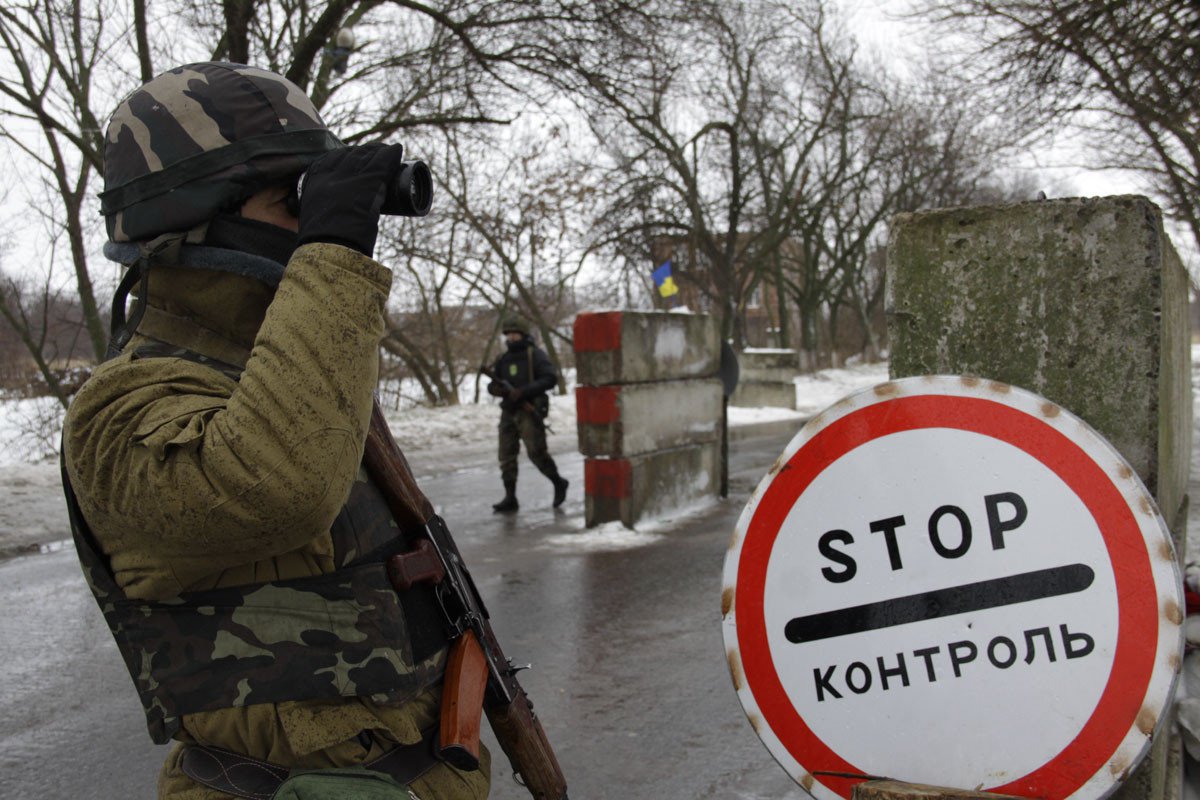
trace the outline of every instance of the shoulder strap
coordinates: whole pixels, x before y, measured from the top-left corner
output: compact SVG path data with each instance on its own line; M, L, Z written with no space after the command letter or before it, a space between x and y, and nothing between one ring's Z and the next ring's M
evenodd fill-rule
M185 359L215 369L235 381L240 379L243 368L204 355L177 345L146 337L150 339L149 343L140 346L134 350L133 355L134 360L139 359L161 357Z

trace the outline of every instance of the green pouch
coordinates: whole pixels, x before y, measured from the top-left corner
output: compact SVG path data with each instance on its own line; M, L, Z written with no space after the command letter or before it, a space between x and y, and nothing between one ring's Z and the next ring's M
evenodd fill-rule
M272 796L272 800L420 800L408 787L386 774L360 767L342 768L295 772L284 781Z

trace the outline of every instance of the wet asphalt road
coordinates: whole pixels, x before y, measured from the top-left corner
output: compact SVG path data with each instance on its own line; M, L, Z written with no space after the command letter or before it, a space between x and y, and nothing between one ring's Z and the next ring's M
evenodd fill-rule
M731 443L730 499L685 518L632 536L619 530L583 531L582 457L554 447L562 472L573 481L568 500L560 511L550 509L550 486L523 459L519 515L498 518L489 512L500 488L491 456L483 453L426 475L416 463L417 479L450 525L487 603L500 641L513 661L535 665L520 675L563 766L572 798L799 800L805 796L774 762L746 722L727 673L720 624L721 574L726 545L744 503L797 427ZM155 776L166 751L149 742L135 693L94 602L84 584L72 549L0 562L0 638L6 650L0 672L0 798L92 798L110 800L153 797ZM485 729L485 740L494 752L492 799L517 800L530 795L512 781L507 763Z

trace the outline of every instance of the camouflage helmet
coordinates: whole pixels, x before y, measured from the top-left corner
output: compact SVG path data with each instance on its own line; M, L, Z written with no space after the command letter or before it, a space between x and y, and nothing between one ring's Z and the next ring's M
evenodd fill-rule
M505 317L502 323L502 333L507 334L511 332L517 332L526 336L530 336L530 327L527 321L523 318L517 315L510 315Z
M143 241L164 233L189 232L223 211L232 209L256 191L300 173L320 155L343 145L326 127L314 105L299 87L277 74L241 64L208 62L180 66L154 78L122 100L108 123L105 144L105 187L100 198L109 238L115 242Z

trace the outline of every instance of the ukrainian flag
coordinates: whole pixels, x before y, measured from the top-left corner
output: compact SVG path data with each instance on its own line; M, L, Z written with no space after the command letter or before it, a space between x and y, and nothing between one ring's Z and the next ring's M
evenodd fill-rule
M673 279L671 272L672 263L669 259L652 272L652 276L661 296L667 298L677 294L679 290Z

